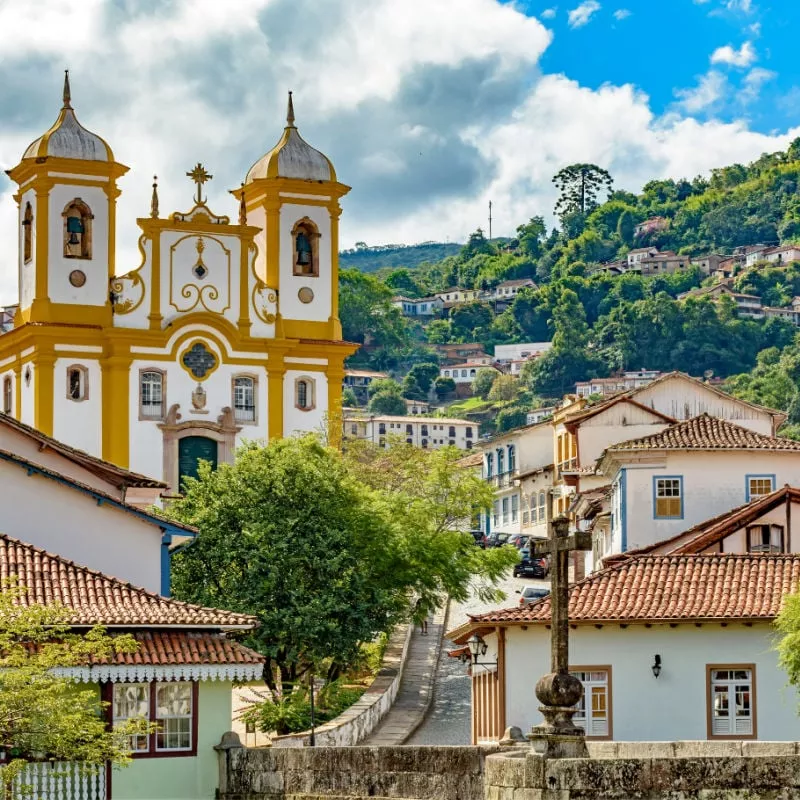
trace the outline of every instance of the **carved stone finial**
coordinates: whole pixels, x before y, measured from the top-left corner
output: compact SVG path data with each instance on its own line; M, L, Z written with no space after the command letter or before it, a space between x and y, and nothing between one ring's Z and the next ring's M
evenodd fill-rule
M287 127L295 127L295 117L293 105L292 91L288 91L288 96L287 121Z
M152 191L151 206L151 218L158 218L159 214L159 203L157 189L157 177L155 174L153 177Z
M64 86L63 91L63 108L67 109L71 109L71 94L69 80L69 71L65 70Z

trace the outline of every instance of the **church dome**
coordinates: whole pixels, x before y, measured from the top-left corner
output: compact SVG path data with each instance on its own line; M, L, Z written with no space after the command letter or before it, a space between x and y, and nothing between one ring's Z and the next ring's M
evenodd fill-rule
M336 175L332 163L324 154L310 146L300 135L294 124L295 119L291 92L289 92L287 125L281 138L272 150L259 159L249 170L244 183L250 183L256 179L280 177L321 181L336 181Z
M79 123L72 108L68 72L65 75L63 98L63 106L56 121L50 129L28 146L22 158L60 157L92 161L113 161L114 157L110 147L101 137L89 131Z

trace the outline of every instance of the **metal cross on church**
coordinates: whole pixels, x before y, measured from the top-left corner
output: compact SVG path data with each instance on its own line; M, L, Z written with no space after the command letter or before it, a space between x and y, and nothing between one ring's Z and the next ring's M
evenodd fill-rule
M569 581L568 574L570 552L591 550L591 534L578 531L570 535L568 518L560 517L553 520L550 539L531 543L531 556L550 556L551 591L550 595L551 611L551 673L542 677L536 685L536 695L542 704L540 709L545 719L544 723L534 728L530 737L536 748L550 757L579 757L585 753L584 730L573 724L572 717L583 693L583 687L579 680L569 673Z

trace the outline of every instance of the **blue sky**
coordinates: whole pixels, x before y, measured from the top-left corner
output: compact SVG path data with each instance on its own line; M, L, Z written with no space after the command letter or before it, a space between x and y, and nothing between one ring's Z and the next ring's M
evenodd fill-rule
M236 203L227 190L238 187L248 168L279 139L284 122L287 89L292 89L301 135L331 158L341 181L353 188L342 204L341 245L463 239L486 221L488 201L493 201L494 233L507 236L535 213L553 223L553 175L566 164L591 161L611 171L617 187L637 192L651 178L687 177L783 148L800 133L795 37L800 27L800 0L325 0L81 0L77 22L74 0L0 0L3 53L0 63L0 168L14 167L28 144L50 126L59 112L63 69L70 68L73 104L80 122L109 141L117 160L131 168L119 184L116 263L121 273L139 265L136 218L148 214L153 173L158 175L162 214L190 207L192 187L183 174L200 160L216 176L207 188L213 210L236 217ZM12 183L0 175L0 303L15 301L17 212Z
M712 103L692 112L699 119L715 118L724 120L747 119L752 129L767 133L796 124L800 118L800 93L796 84L798 76L796 38L800 25L800 3L795 0L704 0L600 0L596 2L521 0L513 4L529 15L543 20L554 33L553 41L538 63L543 72L563 72L583 85L595 89L606 83L616 84L633 83L648 95L652 110L658 115L674 109L686 92L698 87L709 72L722 76L713 83L720 97ZM585 13L573 16L581 6ZM753 82L758 82L758 92L754 92ZM718 51L714 64L710 59ZM731 52L718 50L729 47Z

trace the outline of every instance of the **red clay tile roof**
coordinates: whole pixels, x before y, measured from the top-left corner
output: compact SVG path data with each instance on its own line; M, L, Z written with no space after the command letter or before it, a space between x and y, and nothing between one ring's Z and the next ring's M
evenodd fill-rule
M103 480L119 489L131 487L167 488L167 484L163 482L120 467L107 461L98 458L53 438L5 413L0 413L0 424L13 429L39 442L42 449L46 448L58 453L65 458L77 464Z
M217 633L192 631L144 631L135 633L134 637L139 645L136 653L117 653L113 659L113 663L119 665L169 665L252 664L263 663L264 657L252 650Z
M773 620L780 610L783 596L795 590L800 580L800 555L725 554L719 555L639 556L607 568L570 588L569 615L571 622L588 624L605 622L640 623L693 621ZM493 611L470 618L473 626L478 623L550 623L551 610L549 597L531 605Z
M800 451L800 441L779 437L766 436L719 418L704 414L671 426L658 433L610 446L606 452L641 450L685 450L690 449L713 450L767 450Z
M141 627L155 626L245 628L254 628L257 623L255 618L248 615L203 607L169 599L49 553L40 548L0 534L0 580L14 579L29 591L22 599L22 603L51 604L58 603L74 611L69 622L74 625L136 626Z

